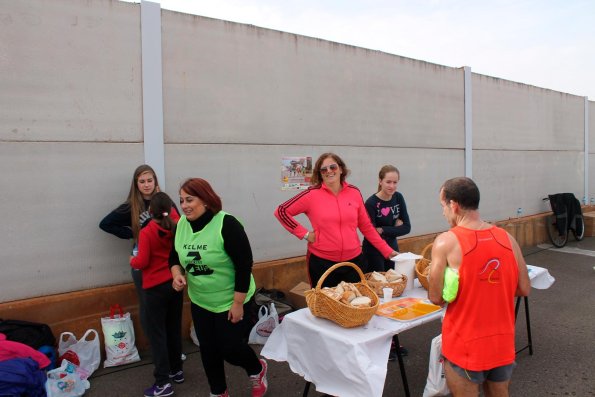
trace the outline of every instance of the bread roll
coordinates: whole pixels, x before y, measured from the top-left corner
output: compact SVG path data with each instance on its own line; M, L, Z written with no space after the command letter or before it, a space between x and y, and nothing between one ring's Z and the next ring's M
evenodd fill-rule
M366 296L360 296L362 297L357 297L350 302L351 305L357 307L369 307L373 304L370 298Z
M386 279L387 277L388 282L397 282L402 280L403 279L402 274L400 274L394 270L393 269L389 269L385 274Z
M375 271L371 273L370 280L377 282L387 282L387 278L383 275L382 274Z
M352 291L345 291L342 296L340 300L342 302L346 304L349 304L352 300L356 298L356 296L354 292Z

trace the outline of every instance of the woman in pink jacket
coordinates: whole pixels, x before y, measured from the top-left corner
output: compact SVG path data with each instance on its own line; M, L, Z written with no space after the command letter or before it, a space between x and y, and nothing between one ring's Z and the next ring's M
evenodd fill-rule
M386 258L398 255L380 236L372 224L367 213L360 190L345 181L349 171L342 159L334 153L324 153L316 161L311 181L312 186L279 206L274 214L284 228L297 237L308 242L307 256L306 258L311 286L315 286L324 272L334 264L340 262L352 262L365 272L367 267L365 258L362 254L361 244L357 231L358 227L369 242ZM353 269L345 267L334 270L325 280L322 286L335 286L341 281L357 282L361 279ZM296 220L295 216L302 213L309 218L313 230L309 231Z

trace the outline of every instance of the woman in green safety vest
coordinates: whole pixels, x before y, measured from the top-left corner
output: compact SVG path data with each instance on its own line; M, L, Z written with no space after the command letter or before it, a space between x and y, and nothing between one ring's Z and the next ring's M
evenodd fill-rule
M252 381L252 397L262 397L267 389L267 365L244 340L245 330L249 325L244 316L255 290L255 283L252 274L253 259L250 244L242 224L233 216L223 211L221 199L206 180L192 177L184 182L179 191L181 208L183 213L177 225L172 252L169 259L173 280L172 285L175 290L180 291L187 285L193 321L200 346L201 359L209 383L211 397L228 396L224 367L224 361L243 368Z

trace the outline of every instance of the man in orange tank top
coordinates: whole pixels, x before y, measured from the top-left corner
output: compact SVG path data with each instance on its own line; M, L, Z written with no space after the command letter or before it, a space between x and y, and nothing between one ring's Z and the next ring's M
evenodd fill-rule
M514 238L504 230L481 220L478 210L480 194L477 186L470 178L458 177L446 181L440 189L440 200L444 216L452 228L436 238L432 248L432 259L429 280L429 299L436 304L443 305L444 274L448 266L458 274L459 282L456 298L448 304L442 327L442 353L445 359L445 372L448 386L454 397L479 396L479 385L483 385L485 397L507 397L510 380L515 363L514 328L515 323L514 296L528 296L530 287L527 267L518 244Z

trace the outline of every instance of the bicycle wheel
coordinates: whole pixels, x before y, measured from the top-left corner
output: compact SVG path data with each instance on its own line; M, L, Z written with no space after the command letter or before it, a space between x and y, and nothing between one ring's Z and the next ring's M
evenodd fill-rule
M579 241L583 240L584 236L584 220L583 215L581 215L576 217L575 223L575 227L572 231L576 240Z
M568 232L567 232L560 236L556 223L556 217L557 216L553 215L548 216L546 221L547 225L546 224L548 235L552 243L555 247L560 248L566 245L568 237Z

